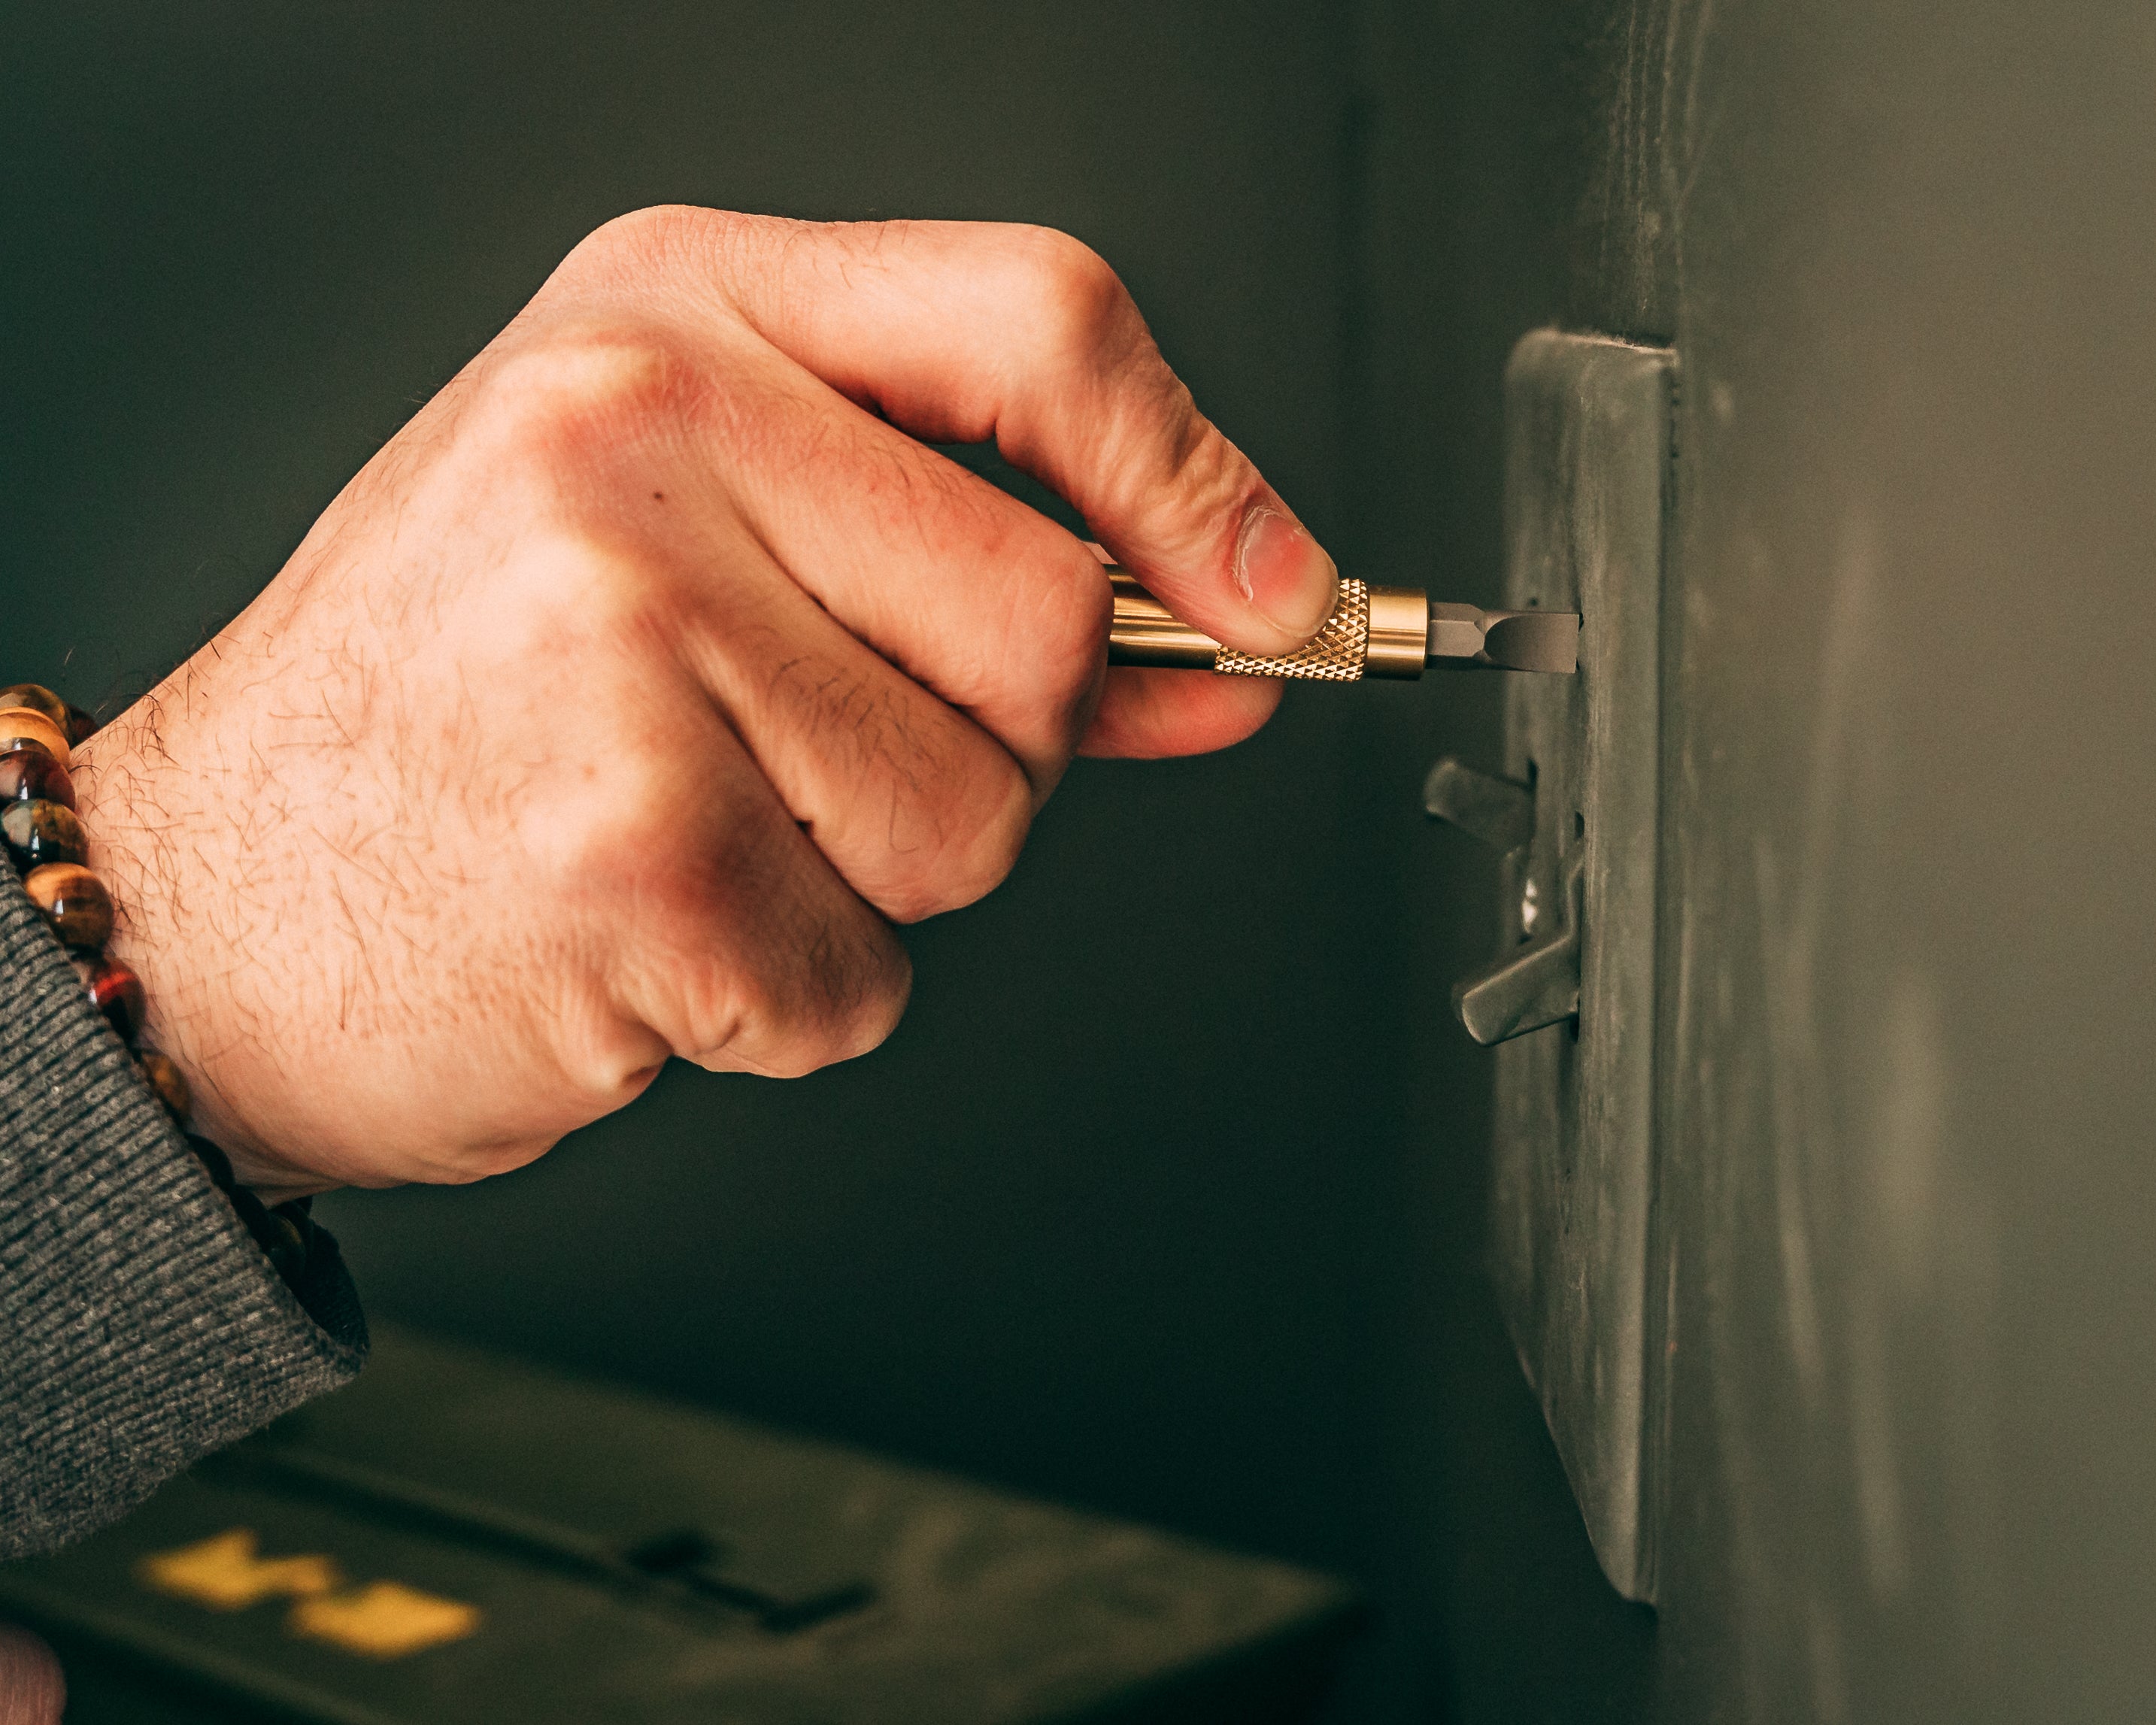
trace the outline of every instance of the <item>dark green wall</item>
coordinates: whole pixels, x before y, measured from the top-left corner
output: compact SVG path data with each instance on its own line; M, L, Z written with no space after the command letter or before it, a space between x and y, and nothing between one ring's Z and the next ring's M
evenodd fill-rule
M1641 1680L1645 1713L1665 1721L2121 1721L2148 1718L2156 1692L2156 1383L2153 1383L2156 988L2156 793L2146 741L2156 726L2156 28L2147 5L2104 0L2034 8L2007 0L1639 0L1604 8L1373 6L1369 65L1406 167L1373 176L1407 266L1369 285L1399 322L1372 344L1380 403L1393 356L1414 355L1440 392L1404 384L1399 424L1450 425L1471 442L1438 465L1465 474L1487 437L1442 390L1489 317L1501 338L1517 312L1675 341L1681 361L1666 644L1658 1226L1670 1249L1661 1605ZM1602 1616L1553 1585L1540 1599L1544 1647L1592 1639ZM1486 1696L1502 1714L1536 1669L1497 1624ZM1469 1695L1470 1613L1448 1618ZM1539 1717L1591 1712L1553 1686Z
M2156 24L2145 4L1809 1L1721 12L1676 4L1642 18L1639 83L1667 95L1611 131L1654 192L1630 208L1656 223L1686 377L1679 456L1678 630L1666 750L1672 845L1662 1198L1677 1253L1669 1640L1680 1717L1720 1707L1763 1719L2138 1720L2156 1695L2156 1289L2147 1244L2156 1218L2156 1076L2143 1052L2156 1026L2153 629L2156 629L2156 332L2147 308L2156 260Z

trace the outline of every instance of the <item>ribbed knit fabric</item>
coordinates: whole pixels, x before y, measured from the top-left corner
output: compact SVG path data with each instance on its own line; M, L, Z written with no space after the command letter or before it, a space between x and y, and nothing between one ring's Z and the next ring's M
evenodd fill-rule
M50 1549L117 1516L190 1462L357 1374L366 1353L365 1322L333 1243L322 1235L298 1296L285 1284L165 1115L110 1029L89 1005L76 973L10 869L0 863L0 1557Z

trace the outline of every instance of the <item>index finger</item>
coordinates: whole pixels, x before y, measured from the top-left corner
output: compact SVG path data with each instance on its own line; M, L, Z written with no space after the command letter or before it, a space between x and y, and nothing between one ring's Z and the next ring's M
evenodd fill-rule
M1335 565L1245 456L1204 416L1162 355L1113 270L1081 242L1050 228L957 223L809 223L684 210L675 217L731 303L764 338L837 389L928 442L995 442L1005 459L1055 490L1082 513L1096 537L1180 616L1235 648L1259 655L1292 651L1317 632L1337 597Z

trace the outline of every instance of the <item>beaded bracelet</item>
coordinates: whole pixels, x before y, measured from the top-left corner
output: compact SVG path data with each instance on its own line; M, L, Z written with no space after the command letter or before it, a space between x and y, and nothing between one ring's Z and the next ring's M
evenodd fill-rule
M140 1040L147 1001L140 978L101 951L113 928L116 910L107 889L86 865L87 845L70 778L73 749L96 730L95 720L39 685L19 684L0 690L0 837L27 893L62 942L85 983L89 1000L125 1043L151 1089L176 1122L198 1158L287 1284L297 1286L305 1267L315 1233L306 1199L270 1208L234 1178L228 1160L218 1147L187 1131L191 1101L185 1079L172 1060Z

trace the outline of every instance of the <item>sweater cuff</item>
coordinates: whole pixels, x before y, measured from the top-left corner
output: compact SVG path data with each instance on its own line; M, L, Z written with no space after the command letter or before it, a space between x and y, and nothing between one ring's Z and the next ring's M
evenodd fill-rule
M119 1515L192 1461L357 1375L367 1348L364 1318L333 1241L320 1232L296 1292L281 1279L149 1090L122 1044L88 1002L75 969L9 869L0 869L0 1302L8 1332L0 1354L0 1558L52 1548Z

